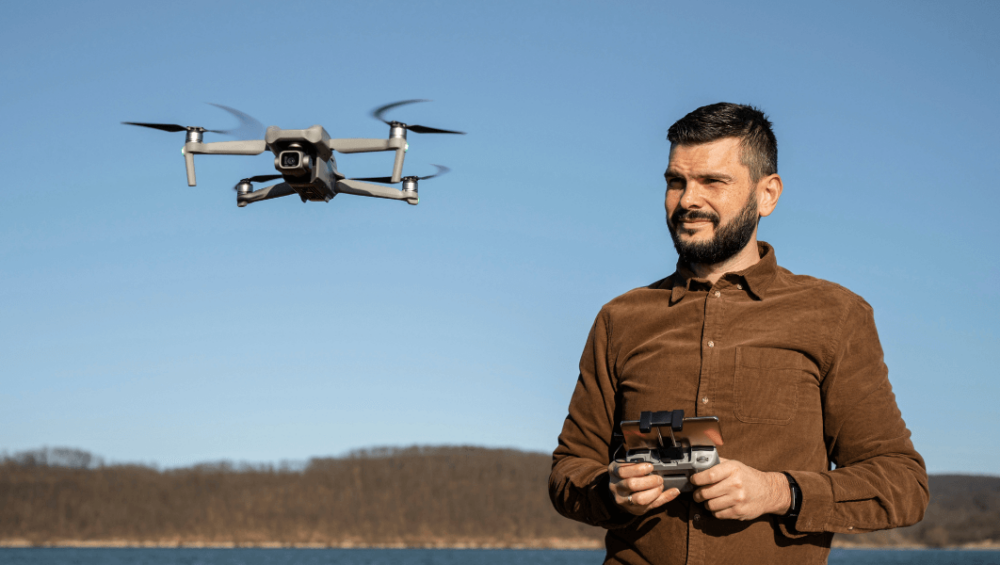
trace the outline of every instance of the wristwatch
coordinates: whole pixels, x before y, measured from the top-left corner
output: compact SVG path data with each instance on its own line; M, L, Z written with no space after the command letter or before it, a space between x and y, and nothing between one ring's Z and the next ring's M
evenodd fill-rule
M785 475L788 481L791 499L791 503L788 511L783 516L783 518L789 519L793 525L800 512L802 504L802 493L801 489L793 477L789 473L785 472L783 474Z
M795 523L795 519L799 517L799 511L802 510L802 490L799 485L791 475L787 473L783 473L788 480L788 491L792 496L792 503L788 506L788 510L782 518L787 518L793 524Z

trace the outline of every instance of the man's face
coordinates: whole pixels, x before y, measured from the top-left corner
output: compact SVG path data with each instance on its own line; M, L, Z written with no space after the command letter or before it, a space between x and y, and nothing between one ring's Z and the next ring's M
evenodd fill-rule
M754 235L759 217L755 185L750 178L750 170L740 162L741 151L740 140L736 138L726 138L712 142L691 146L674 146L671 151L669 165L665 175L667 186L665 203L668 226L676 249L682 261L689 264L716 264L728 259L743 249Z

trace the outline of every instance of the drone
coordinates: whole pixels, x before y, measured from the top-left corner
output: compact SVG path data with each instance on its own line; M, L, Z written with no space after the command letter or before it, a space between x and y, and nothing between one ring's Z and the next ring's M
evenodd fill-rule
M324 128L318 125L303 129L283 129L273 126L267 128L263 139L203 143L205 133L230 134L237 130L209 130L202 127L171 124L128 122L122 124L150 128L170 132L186 131L186 141L183 147L188 185L196 186L194 155L258 155L269 149L275 156L274 165L279 174L261 175L241 179L234 187L237 195L237 205L242 208L251 203L297 194L302 201L328 202L340 193L404 201L411 205L419 204L418 183L448 172L447 166L435 165L437 172L426 176L402 176L404 159L408 148L407 133L465 134L461 132L386 120L384 115L391 110L404 105L427 101L418 99L395 102L378 107L372 111L372 116L390 126L388 139L349 138L333 140ZM395 158L391 176L348 179L338 170L334 152L349 153L395 151ZM242 128L263 128L256 120L240 111L220 105L214 105L231 113L240 120ZM283 182L255 190L252 184L272 181L281 178ZM400 189L388 185L401 184Z

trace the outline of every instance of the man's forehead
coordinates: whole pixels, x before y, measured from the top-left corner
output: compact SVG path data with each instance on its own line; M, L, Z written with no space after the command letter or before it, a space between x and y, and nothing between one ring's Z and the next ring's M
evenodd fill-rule
M748 169L741 161L742 148L740 138L730 137L696 145L672 145L670 149L668 171L687 174L727 170L732 172L736 169Z

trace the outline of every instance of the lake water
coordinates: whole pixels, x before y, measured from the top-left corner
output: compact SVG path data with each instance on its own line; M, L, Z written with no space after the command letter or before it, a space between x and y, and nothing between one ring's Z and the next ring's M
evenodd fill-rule
M519 565L523 564L558 565L598 564L602 562L604 551L532 550L367 549L162 549L130 548L113 549L41 548L0 548L0 565ZM916 550L855 550L834 549L828 562L832 565L1000 565L1000 551Z

